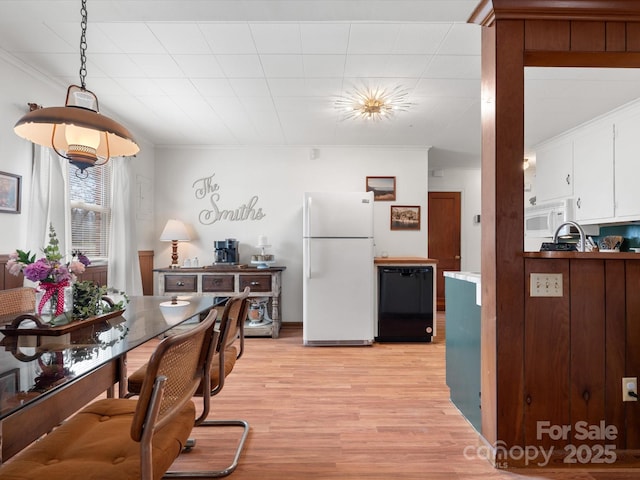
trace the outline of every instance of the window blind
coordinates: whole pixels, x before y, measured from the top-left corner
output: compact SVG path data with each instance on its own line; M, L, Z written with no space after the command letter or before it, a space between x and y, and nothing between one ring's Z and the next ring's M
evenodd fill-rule
M69 163L69 195L71 214L72 246L73 250L79 250L89 257L93 262L100 260L107 260L108 256L109 234L111 218L111 163L102 166L90 168L84 171L89 175L85 178L79 178L76 174L77 168Z

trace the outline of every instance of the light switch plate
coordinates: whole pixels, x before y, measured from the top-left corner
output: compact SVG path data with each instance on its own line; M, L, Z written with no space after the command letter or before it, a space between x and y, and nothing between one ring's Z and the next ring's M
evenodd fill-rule
M563 297L563 278L561 273L530 273L530 297Z

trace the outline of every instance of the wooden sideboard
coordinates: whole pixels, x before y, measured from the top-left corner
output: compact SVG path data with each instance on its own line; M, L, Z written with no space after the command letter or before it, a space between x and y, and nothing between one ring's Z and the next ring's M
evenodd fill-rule
M281 290L281 276L286 267L280 266L273 266L263 269L245 266L225 265L215 265L199 268L167 268L153 269L158 275L158 295L178 296L182 294L191 294L221 297L228 297L240 293L246 286L251 287L250 299L257 310L260 305L260 298L267 308L262 322L252 322L249 317L245 323L245 336L269 336L273 338L278 338L281 324L280 312Z

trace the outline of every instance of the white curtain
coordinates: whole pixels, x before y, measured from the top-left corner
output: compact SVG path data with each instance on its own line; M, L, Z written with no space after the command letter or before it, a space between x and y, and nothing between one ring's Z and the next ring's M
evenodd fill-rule
M112 164L111 224L108 269L108 278L109 286L126 293L130 296L142 295L142 283L137 248L137 229L135 219L135 178L130 159L122 158L115 158L111 160Z
M53 225L57 235L61 253L71 256L71 226L68 189L68 175L67 160L55 154L51 149L34 144L31 192L28 214L27 243L25 250L35 253L38 258L42 256L43 249L49 242L49 224Z

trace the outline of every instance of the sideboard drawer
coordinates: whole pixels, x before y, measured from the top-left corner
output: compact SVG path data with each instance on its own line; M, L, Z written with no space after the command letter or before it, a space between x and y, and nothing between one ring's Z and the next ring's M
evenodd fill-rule
M202 275L202 292L234 292L234 275Z
M272 288L271 281L271 275L246 275L242 274L244 275L240 275L239 282L239 290L242 291L246 286L250 287L251 292L271 292Z
M165 275L165 292L197 292L197 275Z

